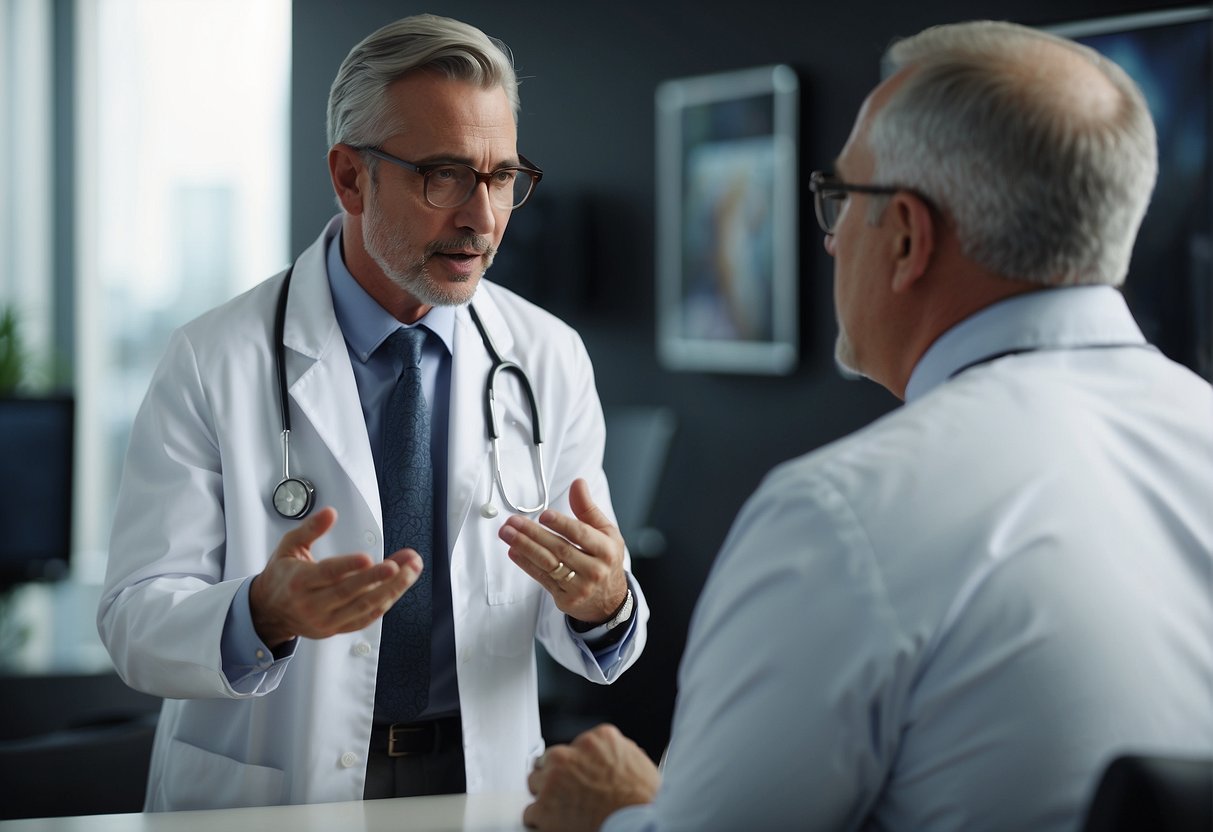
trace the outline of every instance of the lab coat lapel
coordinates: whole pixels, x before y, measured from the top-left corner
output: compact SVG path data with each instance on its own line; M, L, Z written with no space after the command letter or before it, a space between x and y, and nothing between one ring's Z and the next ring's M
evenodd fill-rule
M296 263L291 283L283 341L287 348L287 383L291 399L298 411L292 418L294 428L299 412L308 420L338 465L355 485L381 527L382 521L377 479L356 383L344 339L335 317L325 262L327 243L337 228L331 223L321 238L304 252Z
M478 507L492 495L494 486L488 461L490 449L485 402L485 389L491 364L489 355L466 306L457 310L452 370L448 450L450 476L448 487L448 527L452 546L456 543L465 519L473 506ZM513 345L513 337L491 295L483 283L472 302L500 352L508 356Z

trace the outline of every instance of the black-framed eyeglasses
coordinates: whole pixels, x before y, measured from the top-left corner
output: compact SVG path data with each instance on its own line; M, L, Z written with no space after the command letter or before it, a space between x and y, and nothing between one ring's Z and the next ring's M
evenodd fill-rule
M848 183L832 175L822 171L814 171L810 177L810 189L814 194L814 200L816 215L819 225L825 234L832 235L840 215L846 203L848 193L854 192L878 195L890 195L903 191L908 191L927 201L915 192L899 187Z
M543 174L541 170L520 154L521 165L501 167L485 174L468 165L456 162L447 162L419 165L403 160L376 147L363 146L356 149L419 174L423 177L423 193L428 203L436 208L452 208L461 206L469 200L480 183L486 184L492 205L501 209L516 209L527 201Z

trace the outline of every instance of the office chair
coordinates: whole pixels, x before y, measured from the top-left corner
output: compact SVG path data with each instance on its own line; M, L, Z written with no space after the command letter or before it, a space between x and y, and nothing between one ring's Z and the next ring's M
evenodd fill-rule
M1124 755L1113 760L1104 771L1088 809L1081 832L1126 832L1140 830L1156 832L1210 832L1213 828L1213 758L1178 758L1142 755Z

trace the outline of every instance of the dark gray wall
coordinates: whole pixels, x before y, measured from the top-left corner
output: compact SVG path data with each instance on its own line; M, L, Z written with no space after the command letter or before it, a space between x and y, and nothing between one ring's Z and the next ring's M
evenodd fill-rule
M575 698L583 708L614 720L656 755L665 742L675 674L691 609L729 524L744 500L771 466L850 432L897 405L893 397L871 383L843 381L832 365L831 263L822 250L808 197L802 200L802 361L796 374L778 378L666 372L656 364L654 328L654 88L664 79L779 62L795 65L802 82L802 169L827 167L845 140L860 101L879 79L879 55L891 39L936 23L975 18L1003 18L1036 25L1178 5L1135 0L944 0L896 5L879 0L822 3L625 0L595 3L540 3L452 0L426 5L383 1L294 0L292 100L292 246L296 252L308 244L335 210L325 167L324 116L329 83L349 48L375 28L405 14L427 11L468 20L511 46L523 82L519 148L546 170L541 190L551 202L525 225L521 211L507 234L499 263L506 264L512 235L544 233L542 274L523 291L579 327L594 360L603 404L661 404L674 409L679 426L652 520L669 538L665 556L635 566L654 607L649 651L633 670L608 691L582 689Z

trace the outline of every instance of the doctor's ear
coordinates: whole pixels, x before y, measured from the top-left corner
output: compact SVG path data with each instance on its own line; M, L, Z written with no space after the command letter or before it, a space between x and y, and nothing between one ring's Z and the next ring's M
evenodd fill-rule
M329 150L327 159L331 179L337 199L347 214L358 215L363 212L363 200L371 184L369 171L360 152L351 146L344 144L336 144Z

